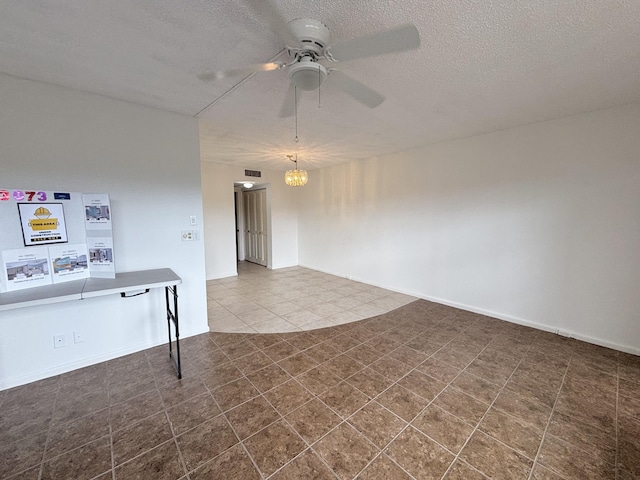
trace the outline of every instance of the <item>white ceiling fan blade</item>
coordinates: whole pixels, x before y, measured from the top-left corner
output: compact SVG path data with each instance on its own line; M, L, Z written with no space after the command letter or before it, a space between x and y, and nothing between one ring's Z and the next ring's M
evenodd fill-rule
M270 62L272 63L256 64L242 68L223 71L211 72L198 75L198 78L202 81L208 81L237 76L244 76L253 73L278 70L287 66L287 64L279 62Z
M299 102L301 91L295 88L293 84L289 83L289 87L284 99L279 113L279 117L284 118L292 116L295 112L296 101ZM297 99L294 99L294 91L297 95Z
M345 41L328 48L330 54L333 60L338 61L345 61L379 55L415 49L420 46L420 37L417 28L411 24L405 25L373 34Z
M374 108L381 104L386 99L383 95L358 81L338 70L334 70L330 72L327 81L332 85L338 88L359 102L370 108Z
M271 30L279 36L286 46L300 49L301 45L298 39L292 32L288 23L283 15L271 1L267 0L244 0L244 3L256 13L258 18L266 20Z

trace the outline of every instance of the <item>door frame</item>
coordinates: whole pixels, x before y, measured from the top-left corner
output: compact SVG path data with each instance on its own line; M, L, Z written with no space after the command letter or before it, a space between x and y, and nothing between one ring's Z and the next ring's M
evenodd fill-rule
M244 210L242 190L243 189L234 184L234 199L236 239L236 261L245 261L244 246L244 237L243 233L244 229Z
M243 187L241 182L234 182L234 195L239 191L237 204L238 228L239 232L235 232L238 243L239 249L242 258L237 258L238 261L245 261L244 228L245 223L244 208L244 202L242 192L261 189L265 189L265 201L267 234L266 243L266 257L267 263L266 268L272 270L272 229L271 206L271 187L269 183L260 184L256 184L250 189ZM235 256L238 257L238 252Z

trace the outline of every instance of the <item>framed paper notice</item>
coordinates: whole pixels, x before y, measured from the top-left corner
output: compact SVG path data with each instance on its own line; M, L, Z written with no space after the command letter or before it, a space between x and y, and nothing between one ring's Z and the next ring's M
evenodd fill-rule
M68 241L67 236L63 207L62 203L17 203L22 227L24 246L42 245L56 243L64 243Z

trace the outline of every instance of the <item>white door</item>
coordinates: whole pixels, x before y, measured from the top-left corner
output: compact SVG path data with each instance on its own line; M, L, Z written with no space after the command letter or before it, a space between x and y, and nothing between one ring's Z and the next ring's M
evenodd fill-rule
M265 188L260 190L243 191L243 197L245 224L245 260L265 266L267 266L267 235L266 192Z

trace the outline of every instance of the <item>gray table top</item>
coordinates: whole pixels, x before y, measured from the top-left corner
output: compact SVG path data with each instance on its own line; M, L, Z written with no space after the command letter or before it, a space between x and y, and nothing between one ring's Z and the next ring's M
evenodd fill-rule
M91 278L9 292L0 293L0 311L55 303L107 295L124 292L124 293L181 284L182 280L174 271L168 268L117 273L115 279L97 278Z

